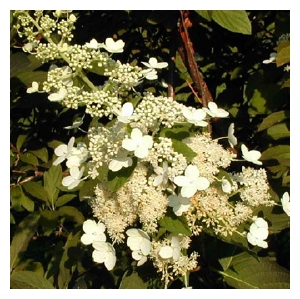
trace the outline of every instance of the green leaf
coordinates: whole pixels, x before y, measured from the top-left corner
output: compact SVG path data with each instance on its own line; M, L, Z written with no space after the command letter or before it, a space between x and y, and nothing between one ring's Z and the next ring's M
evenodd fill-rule
M44 162L47 163L48 161L48 153L47 148L42 148L38 150L34 150L28 151L33 154Z
M208 21L211 21L212 19L212 11L208 10L195 10L196 12L197 13L202 17Z
M81 226L74 231L70 233L64 246L64 251L59 265L58 284L59 289L67 289L68 285L71 280L73 274L76 269L76 266L81 257L83 252L80 248L80 238L82 234Z
M233 32L250 35L252 31L251 28L251 23L245 10L213 10L211 15L213 20L221 26L226 29Z
M276 63L277 67L279 67L285 64L290 62L290 42L283 42L278 45L277 50Z
M57 229L59 216L60 215L58 211L52 210L44 210L42 211L41 212L40 225L42 226L44 233L45 236L49 236L53 231Z
M12 188L10 192L11 208L17 211L23 211L22 203L22 199L23 193L21 186L16 186Z
M114 192L116 191L124 185L129 179L136 166L137 163L137 159L133 159L133 165L127 168L123 168L119 171L118 172L108 171L108 184L110 191Z
M34 202L28 197L23 193L22 200L22 205L27 211L32 212L34 211Z
M40 213L36 212L32 212L34 213L30 213L27 217L22 220L18 226L11 243L10 250L10 270L12 271L17 264L18 264L27 248L30 241L32 237L35 233L37 229L38 225L38 222L40 218Z
M132 272L126 271L123 277L119 287L121 289L147 289L148 284L144 282L138 274L137 272Z
M290 112L286 110L282 110L273 113L267 116L260 125L258 129L258 132L262 131L269 128L274 125L290 117Z
M167 230L172 233L178 234L182 234L187 236L191 236L192 234L186 221L184 217L181 216L179 217L174 214L172 210L169 210L164 217L160 220L159 221L159 225L163 227Z
M228 257L227 257L225 262L220 259L221 265L226 265L226 270L219 273L223 275L225 281L231 286L237 289L288 289L290 286L290 276L289 271L279 265L275 262L270 261L267 257L254 257L248 253L245 252L238 255L233 256L229 262Z
M278 146L271 147L264 151L262 153L260 160L264 161L269 160L276 160L280 162L282 161L289 160L290 158L290 145L276 145Z
M42 200L43 202L47 203L47 197L48 195L44 188L38 183L36 182L30 181L23 184L23 188L24 188L26 192L38 199Z
M193 158L197 156L197 154L186 144L184 142L173 139L172 140L172 144L175 151L182 154L187 160L187 162L190 162Z
M82 224L85 220L85 218L81 212L76 208L71 206L64 206L60 208L59 209L58 211L60 216L66 218L66 220L78 223L78 224Z
M74 194L65 194L59 197L58 198L56 202L56 207L59 207L64 205L70 201L75 197L77 196Z
M276 140L284 138L289 138L290 136L290 131L286 123L279 123L281 124L276 124L271 127L267 129L267 135L271 137L272 139Z
M32 271L22 271L18 272L13 272L10 278L10 285L11 289L54 289L53 285L45 278L39 275Z
M79 191L79 197L80 201L82 201L89 198L94 196L95 195L94 190L94 188L98 182L97 180L87 180L89 181L84 181L82 186Z
M38 160L36 156L29 152L27 152L22 155L21 154L20 160L26 163L33 165L39 165L39 164Z
M23 145L27 137L27 135L19 135L16 143L16 147L19 152L20 152Z
M51 206L54 206L58 197L59 192L59 188L57 188L61 185L62 179L62 170L60 165L56 165L58 166L52 166L49 170L44 173L44 189L47 191L48 197L49 202Z

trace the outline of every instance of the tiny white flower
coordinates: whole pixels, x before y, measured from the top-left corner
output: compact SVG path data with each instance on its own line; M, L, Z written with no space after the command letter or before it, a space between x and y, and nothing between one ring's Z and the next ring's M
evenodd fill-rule
M174 179L174 183L178 186L182 187L181 190L181 195L188 198L192 197L197 191L198 190L204 190L208 188L210 184L210 183L207 179L203 177L199 177L199 171L196 165L189 165L186 169L184 174L186 175L182 176L176 176Z
M38 45L39 42L36 39L35 41L26 43L22 48L24 52L26 52L31 53L33 49L35 49Z
M63 100L67 95L67 91L66 89L62 87L58 92L50 94L48 97L48 98L51 102L55 102Z
M125 103L124 103L121 109L121 112L120 110L115 108L114 111L117 116L118 120L123 123L129 123L132 121L137 119L138 117L138 115L133 115L134 109L134 108L131 102L127 102Z
M183 214L181 213L188 211L188 210L190 206L190 202L189 198L185 197L184 197L180 194L178 195L170 195L168 198L169 202L168 206L172 207L175 214L175 215L180 216Z
M257 245L258 246L263 248L267 248L268 246L267 242L265 241L263 241L267 239L269 233L268 230L268 223L262 218L259 217L255 219L255 221L251 224L250 229L250 230L247 234L247 239L249 243L255 246Z
M202 108L204 111L212 117L224 118L228 116L229 114L226 110L219 108L215 102L209 102L208 104L208 108Z
M237 145L237 139L234 135L234 123L231 123L228 129L228 141L231 148L234 148L235 145Z
M195 124L193 125L204 127L208 125L209 124L205 121L204 120L206 116L206 112L202 109L197 109L190 107L183 107L182 112L184 116L187 120L190 123Z
M167 62L158 62L156 58L152 57L151 57L148 62L149 63L145 62L140 62L149 68L150 69L160 69L165 68L169 65L168 64Z
M108 167L111 171L116 172L120 170L124 167L125 168L132 166L133 162L132 158L131 157L127 157L128 152L125 150L121 148L122 149L119 149L117 156L112 159L109 164Z
M151 250L151 243L150 238L147 233L146 233L140 229L131 228L133 229L127 229L126 233L128 237L127 240L127 245L132 251L132 255L133 259L138 261L137 265L139 266L143 264L147 261L147 254L148 256Z
M142 133L138 128L134 128L131 133L131 138L124 139L122 142L122 147L127 150L130 151L134 151L134 155L139 158L144 158L148 156L149 149L153 146L153 140L151 136L149 135L144 135L144 137Z
M276 62L276 58L277 54L278 53L275 52L271 53L269 59L263 60L264 65L265 64L267 64L271 63Z
M63 52L67 52L70 47L69 46L67 43L63 43L62 45L58 45L58 50L63 53Z
M243 144L241 146L242 156L246 161L251 162L258 165L262 165L262 162L257 160L261 157L261 153L259 151L255 150L251 150L249 151L247 147Z
M64 177L62 181L62 185L66 187L70 190L78 186L79 184L83 179L80 178L82 177L85 167L84 169L84 165L79 171L79 168L76 166L72 166L70 169L70 176Z
M32 86L28 88L27 87L27 91L25 92L30 93L34 93L39 91L39 85L38 83L34 81L33 83L32 81Z
M282 206L285 213L289 216L290 216L290 200L289 193L287 192L285 192L282 197L281 200Z
M71 137L68 143L68 145L64 144L62 144L55 148L54 152L57 157L58 157L53 163L55 166L59 164L72 155L73 146L75 141L75 137Z
M106 236L104 233L105 229L105 225L99 221L97 224L96 221L89 219L83 223L83 231L86 232L82 235L81 240L81 242L86 245L92 244L95 241L100 241L105 242L106 240Z
M157 175L153 182L153 185L156 186L163 185L163 186L167 184L168 180L168 162L166 161L163 162L163 167L156 167L154 170L154 171Z
M109 271L113 269L116 263L116 255L114 247L109 243L107 242L95 241L92 246L95 249L92 254L93 260L97 263L104 263L105 266Z
M106 38L105 43L106 44L98 44L98 47L101 47L107 50L108 52L113 53L122 53L124 51L123 49L125 45L125 44L122 39L115 41L111 38Z

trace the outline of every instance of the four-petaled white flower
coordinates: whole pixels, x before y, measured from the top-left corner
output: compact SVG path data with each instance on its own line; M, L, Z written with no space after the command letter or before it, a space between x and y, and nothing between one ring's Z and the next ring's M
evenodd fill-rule
M157 71L154 69L144 69L146 70L142 70L141 72L144 77L149 80L156 80L158 78Z
M25 92L30 93L34 93L39 91L39 85L38 83L34 81L33 83L32 81L32 86L28 88L27 87L27 91Z
M242 156L246 161L251 162L258 165L262 165L262 162L257 160L261 157L261 153L259 151L255 150L251 150L249 151L247 147L243 144L241 146Z
M176 176L174 179L174 183L178 186L182 187L181 190L181 195L188 198L192 197L197 191L198 190L204 190L208 188L210 184L210 183L207 179L203 177L199 177L199 171L196 165L189 165L186 169L184 174L186 175L182 176Z
M228 116L229 114L226 110L219 108L215 102L209 102L208 104L208 108L202 108L204 111L212 117L224 118Z
M182 112L184 116L187 120L190 123L195 124L193 125L204 127L208 125L209 124L205 121L204 120L206 116L206 112L202 109L196 109L192 107L191 108L185 107L183 107Z
M109 164L108 167L111 171L116 172L120 170L124 167L125 168L132 166L133 162L132 158L127 156L128 153L126 149L120 148L118 152L117 156L112 159Z
M163 186L167 184L168 180L168 162L166 161L163 162L163 167L159 167L159 166L154 169L154 171L157 175L153 182L153 185L156 186L163 185Z
M237 139L234 135L234 123L231 123L228 129L228 141L231 148L232 148L236 147L234 146L237 145Z
M105 266L109 271L113 269L116 263L116 255L114 247L109 243L108 242L94 241L92 245L95 250L94 250L92 254L93 260L97 263L104 263Z
M86 46L90 49L97 49L101 46L98 45L100 45L97 41L96 39L92 39L89 43L85 43Z
M105 43L106 44L98 44L98 47L101 47L107 50L108 52L113 53L121 53L125 50L123 49L125 45L125 44L122 39L115 41L114 42L113 38L106 38Z
M160 69L165 68L169 65L168 64L167 62L158 62L156 58L152 57L151 57L148 62L149 63L145 62L140 62L149 68L150 69Z
M263 248L267 248L268 246L267 242L265 241L263 241L267 239L269 233L268 230L268 224L263 218L259 217L255 219L255 221L251 224L250 229L250 230L247 234L247 239L249 243L255 246L257 245L258 246Z
M62 87L63 88L60 88L58 92L53 93L48 96L48 99L52 102L62 101L67 95L67 93L68 93L66 89Z
M82 180L81 178L83 174L85 168L84 166L79 170L80 169L76 166L72 166L70 169L70 176L64 177L62 181L62 185L66 187L68 187L69 190L74 188L78 186L81 181L85 179L83 178Z
M82 142L78 142L76 149L74 146L72 149L71 156L70 154L67 158L66 166L69 168L75 166L79 167L82 163L86 161L88 156L88 151L86 145Z
M95 220L87 219L83 224L83 231L85 232L81 237L81 242L86 245L92 244L93 242L98 241L105 242L106 240L106 236L104 233L105 229L106 229L104 224L99 221L97 224Z
M118 120L123 123L129 123L132 121L137 119L138 117L138 115L133 115L134 109L134 108L131 102L128 102L124 103L121 109L121 110L115 108L114 111L117 116Z
M282 207L285 213L289 216L290 216L290 200L289 193L287 192L285 192L282 197L281 199Z
M59 145L54 151L55 155L58 157L53 163L55 166L59 164L72 155L73 146L75 141L75 137L71 137L68 143L68 145L64 144Z
M176 261L180 258L181 254L181 250L180 241L178 237L176 236L171 236L171 245L162 246L160 250L159 251L159 256L164 259L168 259L173 258L174 261Z
M124 139L122 142L122 147L127 150L130 151L134 151L134 155L139 158L144 158L148 156L148 151L153 145L153 140L151 136L149 135L144 135L144 137L142 133L138 128L134 128L131 133L131 138Z
M181 213L188 211L188 210L190 206L190 199L186 197L184 197L180 194L178 195L171 195L168 197L169 201L168 205L173 208L173 213L174 211L175 215L180 216L183 214Z
M147 255L150 253L151 249L151 242L149 237L147 233L146 233L140 229L131 228L133 229L127 229L126 233L128 237L127 240L127 245L132 251L132 257L133 259L138 261L137 266L141 266L143 264L147 261Z

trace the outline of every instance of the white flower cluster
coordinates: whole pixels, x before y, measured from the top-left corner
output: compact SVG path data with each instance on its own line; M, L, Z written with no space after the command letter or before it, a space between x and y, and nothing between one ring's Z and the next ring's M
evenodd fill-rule
M141 62L147 69L116 61L111 57L117 53L122 53L125 46L124 41L107 38L103 44L94 39L81 46L67 44L73 36L71 32L76 18L70 12L56 11L55 14L59 21L52 21L43 17L40 29L46 33L48 43L29 44L24 50L37 51L37 57L46 62L58 58L63 59L69 65L61 67L52 66L48 73L47 81L43 83L43 91L49 93L49 101L57 101L69 108L86 107L85 113L95 118L87 133L87 145L79 143L74 148L75 138L71 138L68 144L59 145L55 150L56 159L52 165L57 165L65 160L71 174L63 179L62 184L70 189L77 187L82 181L89 178L98 180L90 204L94 217L99 221L88 220L84 222L83 229L82 244L94 246L93 257L95 262L104 264L108 270L112 270L116 263L116 253L115 244L124 243L127 238L127 246L132 250L132 257L140 267L149 259L161 274L166 284L179 275L184 276L196 267L198 254L194 252L189 256L185 253L189 247L190 238L181 234L160 234L160 221L169 213L174 213L172 219L179 217L184 218L193 235L198 235L206 228L212 228L215 234L225 236L238 232L238 227L248 222L249 218L254 220L247 235L249 243L265 248L268 235L268 224L261 218L255 218L254 209L260 205L271 206L276 203L271 200L265 169L243 168L241 173L231 173L227 170L237 155L224 147L205 132L211 118L227 118L230 114L212 101L205 107L196 109L179 103L172 98L161 95L157 96L148 91L141 94L135 90L143 80L158 80L157 70L168 67L168 63L159 61L152 56L148 62ZM240 155L242 159L258 167L262 164L260 151L250 150L242 143ZM96 68L95 72L107 77L106 81L100 86L95 87L82 70ZM32 17L27 13L19 13L20 24L17 28L21 34L21 27L32 28ZM235 148L238 142L234 134L234 123L228 127L228 141L231 148ZM284 194L282 204L284 211L289 215L290 211L288 195ZM56 45L51 39L52 30L57 30L62 39ZM27 93L39 92L39 82L33 82ZM83 122L83 117L78 123L68 127L70 129L78 128ZM76 86L76 75L86 85ZM239 194L240 200L232 200L231 196ZM106 126L101 124L101 120L108 122ZM106 231L111 241L107 242ZM67 20L63 21L65 15Z

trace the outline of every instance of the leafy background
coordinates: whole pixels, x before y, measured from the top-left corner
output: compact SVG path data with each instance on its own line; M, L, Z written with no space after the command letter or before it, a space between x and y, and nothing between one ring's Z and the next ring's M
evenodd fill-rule
M138 268L132 262L126 246L120 252L115 270L108 272L105 267L92 263L91 251L80 243L83 221L92 217L90 208L84 198L90 195L94 182L89 180L70 192L61 185L65 169L52 166L54 148L62 142L66 144L72 135L79 141L85 136L80 130L70 131L62 129L84 113L84 109L74 110L64 108L58 103L49 102L46 94L27 94L26 90L33 81L44 81L49 64L43 65L32 56L25 54L19 47L24 44L12 27L15 21L11 11L10 26L10 205L10 262L11 288L42 288L46 289L81 288L126 289L161 288L162 284L151 264ZM283 71L283 67L289 62L289 43L275 50L277 40L282 34L290 32L290 11L212 11L199 10L188 12L192 26L188 29L195 53L194 58L213 98L219 106L229 111L234 119L236 135L239 141L262 151L262 159L267 170L274 200L279 202L282 194L290 189L290 102L289 73ZM268 249L249 248L246 243L238 238L216 239L209 231L194 240L191 247L200 253L200 268L190 274L190 285L197 289L270 288L289 288L290 254L290 237L289 218L280 207L262 209L258 212L271 220ZM73 43L83 44L94 38L101 43L107 37L122 38L126 44L124 52L115 56L122 61L140 65L140 61L146 61L153 56L172 65L172 55L175 61L174 75L171 81L168 71L162 71L162 79L173 83L177 100L199 108L199 103L189 85L196 88L192 78L178 51L181 42L177 26L180 11L87 11L72 11L79 16L76 26ZM213 136L226 136L228 126L232 119L213 122ZM166 89L158 81L154 85L145 83L141 88L166 96ZM262 64L274 50L278 52L277 64ZM90 79L99 85L104 79L94 73L89 73ZM165 217L163 226L171 231L174 223ZM91 121L90 117L85 117L82 129L87 130ZM172 282L170 288L182 288L181 280Z

